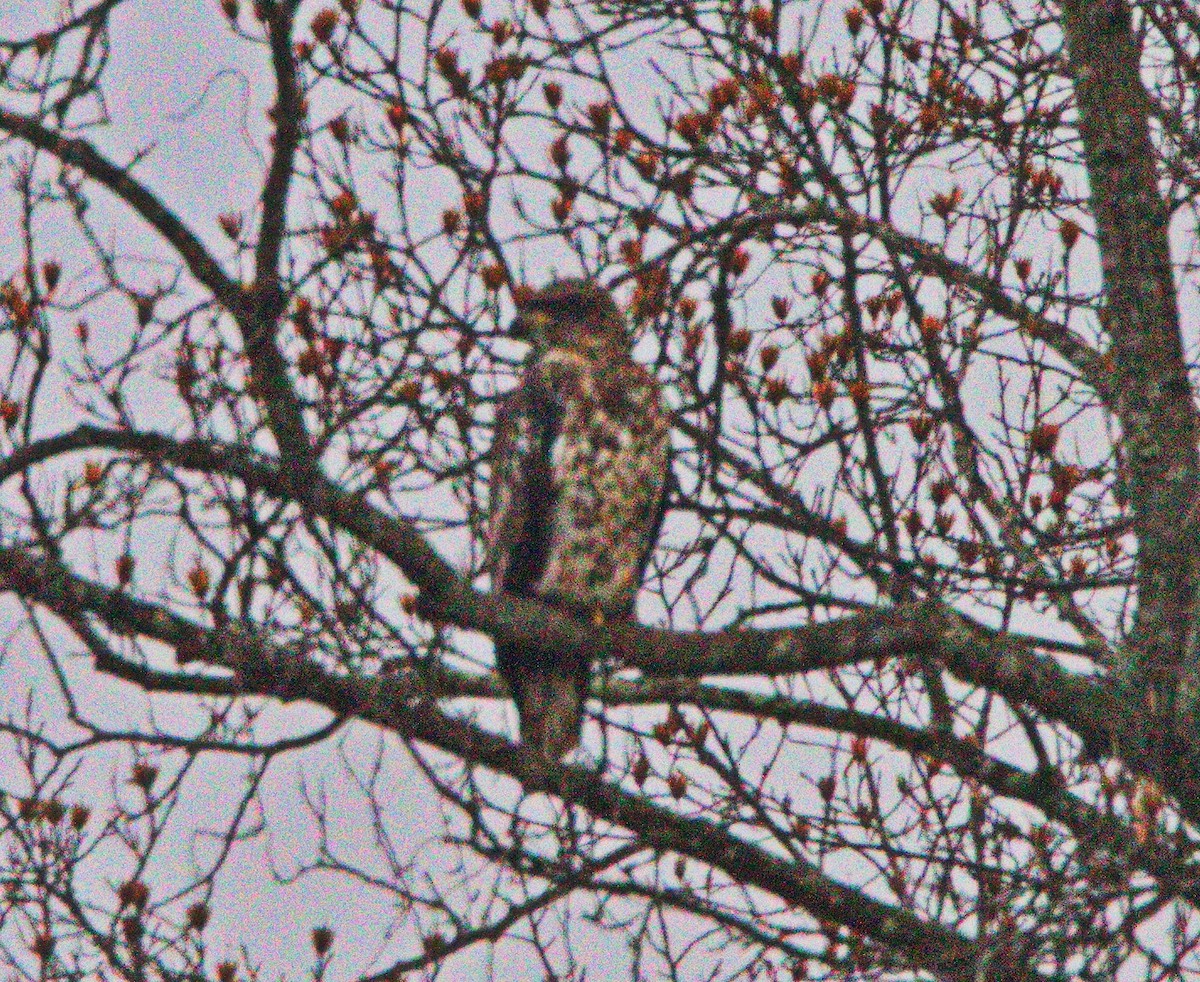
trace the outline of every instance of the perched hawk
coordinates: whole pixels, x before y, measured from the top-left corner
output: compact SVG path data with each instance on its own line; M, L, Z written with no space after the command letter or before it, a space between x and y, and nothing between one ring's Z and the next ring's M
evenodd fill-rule
M516 389L498 404L492 462L487 564L494 590L543 600L577 617L592 620L630 619L646 565L661 523L669 470L669 423L654 376L631 360L631 340L625 318L606 290L585 281L569 279L550 283L522 305L511 332L533 347ZM497 647L497 668L509 684L519 715L521 740L556 758L578 746L591 664L585 658L563 657L533 648L500 643Z

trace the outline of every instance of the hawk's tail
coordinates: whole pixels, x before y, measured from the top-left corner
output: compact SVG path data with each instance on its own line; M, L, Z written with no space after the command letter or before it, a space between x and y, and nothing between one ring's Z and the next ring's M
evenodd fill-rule
M519 719L520 738L522 742L538 748L556 761L580 744L587 680L564 665L547 664L538 658L521 657L521 652L503 651L499 660L513 695Z
M525 680L516 699L522 741L538 748L553 759L558 759L579 745L582 725L582 695L573 679L557 674L548 674Z

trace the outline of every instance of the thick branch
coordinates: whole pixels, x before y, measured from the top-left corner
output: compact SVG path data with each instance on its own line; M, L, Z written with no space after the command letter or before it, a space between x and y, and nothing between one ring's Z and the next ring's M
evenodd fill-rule
M254 259L255 281L252 299L237 317L253 376L265 405L268 423L283 459L303 474L316 470L303 413L278 342L279 323L286 305L279 269L283 244L287 232L289 191L294 172L297 150L303 133L304 103L291 44L295 6L278 3L264 6L277 98L270 112L274 126L272 157L261 194L262 216Z
M997 691L1012 702L1027 704L1071 727L1098 757L1111 752L1122 715L1114 698L1096 681L1070 673L1015 639L987 635L935 601L879 610L797 628L678 632L616 622L598 629L537 601L477 591L448 564L410 523L375 509L363 495L346 492L320 477L304 478L249 450L201 440L178 441L163 435L84 426L17 451L0 464L0 482L58 454L91 447L126 451L204 473L220 473L275 496L298 503L387 557L421 590L422 609L430 618L486 633L494 638L564 654L579 653L592 660L611 658L635 666L650 675L781 675L924 654L943 663L960 678Z
M924 755L947 764L960 775L991 789L999 795L1028 803L1053 820L1063 823L1077 838L1093 848L1101 848L1155 877L1165 892L1200 904L1200 868L1166 843L1150 840L1139 844L1127 823L1115 816L1101 812L1062 786L1057 773L1029 772L988 754L976 744L931 727L919 728L878 715L775 694L758 693L682 679L632 683L613 681L598 687L600 696L610 705L660 703L689 704L711 710L740 713L756 720L772 719L782 725L797 724L821 728L837 733L867 736L915 756Z
M79 579L52 562L33 560L14 550L0 549L1 585L46 605L71 621L86 613L146 620L156 635L188 635L189 643L204 652L204 659L234 670L243 694L315 703L340 716L354 716L517 779L527 791L552 794L583 807L594 816L632 831L649 847L685 855L810 912L815 917L840 923L894 950L946 980L975 980L985 955L969 939L837 883L807 861L777 857L706 820L686 817L655 805L584 768L568 766L445 714L418 691L387 680L327 671L305 655L295 653L241 629L206 630L113 591L108 610L91 609L104 590ZM144 667L130 664L120 674L147 687L161 672L138 678ZM1022 966L1004 966L1006 979L1036 978Z
M1107 324L1118 377L1113 407L1123 427L1131 500L1138 539L1138 613L1129 648L1131 678L1145 679L1143 672L1196 659L1188 635L1195 611L1197 517L1194 511L1199 463L1196 450L1198 427L1180 331L1168 237L1169 211L1160 192L1149 122L1150 99L1141 79L1141 58L1126 0L1065 0L1062 21L1070 59L1108 310Z
M237 309L242 301L241 286L228 277L197 237L176 214L166 207L157 196L123 169L110 161L85 140L64 136L48 128L36 119L0 109L0 131L7 132L52 155L64 164L76 167L127 204L170 244L179 255L193 276L212 293L215 298L229 309Z
M1192 898L1198 892L1179 857L1154 842L1135 846L1119 821L1099 814L1040 774L1027 774L960 740L853 710L680 680L645 683L611 682L598 686L598 695L615 704L666 700L774 719L782 723L798 723L871 736L908 752L926 754L945 761L962 775L979 781L1000 794L1031 803L1094 845L1103 844L1119 853L1128 846L1128 862L1156 877L1170 890ZM114 632L124 634L134 631L176 648L184 660L194 659L238 671L234 679L156 670L108 656L98 669L154 691L232 696L249 694L244 673L259 674L265 662L284 664L296 687L306 678L322 686L329 675L303 653L281 646L256 630L230 623L215 631L116 589L104 587L75 575L50 560L37 559L19 550L0 549L0 590L11 589L77 626L86 615L96 617ZM485 678L472 679L447 694L436 678L414 673L354 683L385 687L390 699L434 699L441 695L503 696L502 687ZM281 698L309 698L272 692Z

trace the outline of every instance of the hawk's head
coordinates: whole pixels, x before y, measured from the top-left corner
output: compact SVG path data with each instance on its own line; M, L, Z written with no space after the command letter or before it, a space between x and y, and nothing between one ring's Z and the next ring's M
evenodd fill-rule
M609 293L595 282L579 279L563 279L554 281L531 295L520 307L510 329L511 336L527 341L538 349L566 348L594 355L598 349L607 348L628 352L630 341L627 325L623 314Z

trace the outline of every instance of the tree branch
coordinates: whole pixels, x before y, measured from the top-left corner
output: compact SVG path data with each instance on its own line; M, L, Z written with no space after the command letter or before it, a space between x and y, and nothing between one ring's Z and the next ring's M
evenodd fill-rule
M202 651L205 660L235 670L242 694L277 698L285 702L310 701L336 714L356 717L517 779L526 791L553 794L584 808L596 818L617 824L638 835L648 847L683 854L810 912L814 917L839 923L894 950L946 980L976 980L985 955L969 939L837 883L807 861L777 857L706 820L686 817L655 805L584 768L559 764L537 752L446 715L417 690L380 679L327 671L311 659L230 625L219 630L202 629L152 606L87 583L51 561L34 561L12 549L0 549L3 586L64 614L68 622L88 611L104 619L128 619L145 625L155 636ZM119 670L122 677L149 689L163 681L174 692L179 680L130 663ZM1021 966L1005 966L1005 979L1037 978Z
M1027 704L1073 728L1096 757L1110 753L1122 716L1116 699L1098 682L1067 672L1023 643L1000 635L989 636L935 601L869 611L841 619L794 628L677 632L618 622L599 627L569 617L540 601L478 591L438 554L409 522L376 510L362 494L345 492L320 476L306 479L249 450L201 440L178 441L163 435L83 426L16 451L0 465L0 481L62 453L92 447L134 452L150 460L238 478L254 488L301 505L380 552L421 590L422 611L431 619L486 633L495 639L598 660L609 658L633 665L652 676L703 675L779 675L833 668L865 661L910 657L922 650L963 679L997 691L1011 701Z
M128 205L174 248L196 280L206 287L218 301L231 310L239 309L243 299L241 286L225 274L197 237L176 214L166 207L157 196L123 169L111 162L84 139L65 136L48 128L36 119L0 108L0 130L21 138L33 146L46 151L64 164L76 167Z
M1149 119L1150 99L1141 79L1141 54L1126 0L1064 0L1062 22L1070 60L1108 309L1107 318L1117 376L1113 408L1123 427L1138 548L1138 606L1136 620L1124 655L1123 674L1144 683L1147 674L1181 665L1195 678L1200 669L1196 640L1197 531L1198 424L1180 330L1168 235L1169 211L1160 193ZM1152 686L1150 698L1168 696L1151 714L1174 717L1173 682L1164 687ZM1183 728L1194 732L1194 706L1178 706L1186 718L1174 720Z

